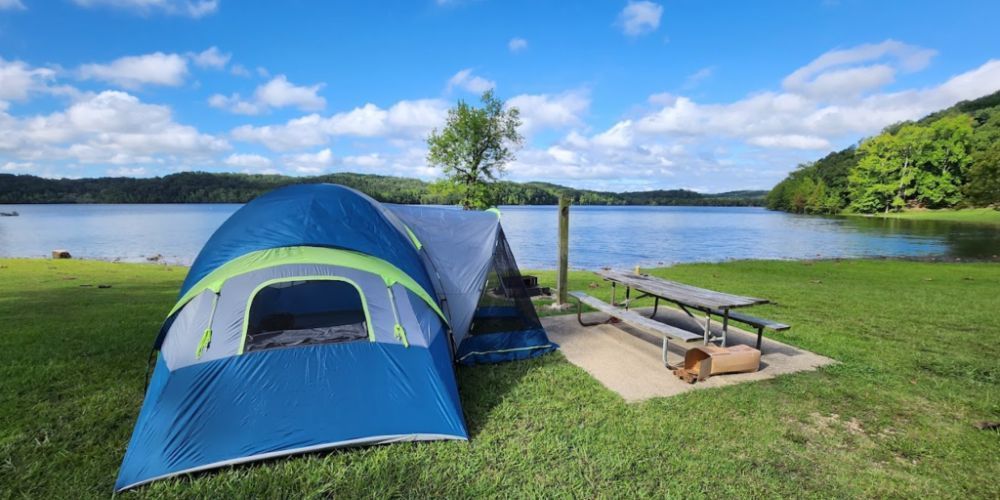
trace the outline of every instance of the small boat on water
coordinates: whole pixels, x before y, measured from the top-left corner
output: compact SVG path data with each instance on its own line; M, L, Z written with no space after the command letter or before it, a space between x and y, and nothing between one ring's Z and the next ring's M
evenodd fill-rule
M16 210L12 212L0 212L0 216L9 217L19 216L19 214Z

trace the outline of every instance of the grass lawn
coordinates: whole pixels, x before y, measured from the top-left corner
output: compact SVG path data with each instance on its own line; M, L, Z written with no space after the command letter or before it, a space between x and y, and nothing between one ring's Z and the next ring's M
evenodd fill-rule
M1000 432L974 428L976 421L1000 421L1000 264L953 264L879 261L771 262L754 261L681 266L655 271L658 275L721 290L770 298L778 303L757 309L760 315L794 325L775 338L841 361L822 370L629 405L557 354L532 361L459 369L459 382L472 440L467 442L408 443L307 455L154 483L124 496L208 498L353 496L390 497L470 496L835 497L1000 497ZM151 265L0 259L0 497L61 498L108 497L141 402L147 352L161 320L172 304L186 269ZM608 287L585 273L573 273L571 286L607 298ZM552 273L542 272L543 281L553 283Z
M921 220L930 220L992 224L996 224L1000 225L1000 210L989 208L972 208L968 209L950 209L928 210L906 210L901 212L884 214L874 214L875 217L904 219Z

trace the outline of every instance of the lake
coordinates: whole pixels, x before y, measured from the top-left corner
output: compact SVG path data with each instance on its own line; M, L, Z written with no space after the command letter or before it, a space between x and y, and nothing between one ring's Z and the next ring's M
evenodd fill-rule
M856 217L822 217L794 215L757 208L731 207L614 207L580 206L571 208L570 265L575 268L654 266L686 262L707 262L740 259L801 259L847 257L913 257L944 256L971 259L994 258L1000 251L1000 226ZM142 262L149 256L162 255L166 262L190 264L213 231L241 205L231 204L180 204L172 205L0 205L0 212L19 211L20 217L0 217L0 257L45 257L54 249L68 249L75 257ZM557 212L555 206L501 206L503 226L521 268L555 268L556 258Z

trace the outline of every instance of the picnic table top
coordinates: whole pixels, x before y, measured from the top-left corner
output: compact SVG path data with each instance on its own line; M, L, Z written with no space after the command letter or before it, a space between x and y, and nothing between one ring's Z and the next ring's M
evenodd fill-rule
M596 273L607 280L614 281L648 294L691 306L708 309L728 309L768 303L767 299L739 296L696 287L652 276L609 270L601 270Z

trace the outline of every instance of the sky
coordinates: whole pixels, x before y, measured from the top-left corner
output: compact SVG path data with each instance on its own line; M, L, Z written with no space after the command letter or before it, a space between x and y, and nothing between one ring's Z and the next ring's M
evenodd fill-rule
M685 188L705 192L770 188L798 165L850 145L888 125L1000 90L1000 38L995 28L1000 2L804 0L790 2L427 0L370 2L213 0L0 0L0 173L24 173L48 177L157 176L183 171L274 173L293 175L356 172L435 179L441 172L426 164L426 135L445 123L448 108L461 99L474 103L487 88L520 111L525 141L505 177L515 181L544 181L584 188L618 191Z

